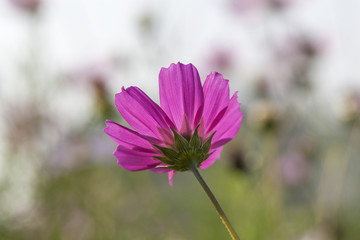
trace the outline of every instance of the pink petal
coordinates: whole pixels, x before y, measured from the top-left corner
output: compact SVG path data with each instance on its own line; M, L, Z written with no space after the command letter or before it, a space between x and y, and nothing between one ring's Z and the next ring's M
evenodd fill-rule
M139 88L135 87L130 87L126 89L122 88L122 92L116 94L115 99L115 104L120 113L125 120L129 123L131 127L142 135L150 136L157 139L161 139L165 141L171 141L172 137L172 134L169 127L174 126L170 120L161 108L155 103L143 92Z
M219 147L215 149L210 149L210 152L214 152L209 156L209 158L203 162L202 163L200 167L202 169L208 168L210 166L218 159L220 158L220 154L222 150L222 147Z
M172 170L168 173L169 185L172 186L173 186L173 179L176 173L177 172Z
M147 151L152 151L153 147L151 143L146 139L142 136L136 132L107 119L106 122L107 127L103 131L110 136L116 143L130 149L135 148L141 148L149 150Z
M213 128L217 125L224 115L228 106L229 102L229 86L228 81L223 78L221 74L217 73L210 73L207 77L204 83L203 89L204 93L204 101L203 122L203 126L199 126L204 132L206 136L213 133Z
M217 125L214 127L213 131L217 131L216 132L212 140L212 148L216 148L223 145L235 137L240 127L243 115L243 114L240 110L240 104L237 100L237 91L232 97L229 103L229 105L224 115Z
M156 168L155 167L158 165L163 163L162 162L151 157L155 154L151 153L149 153L138 151L137 151L123 147L123 146L119 145L114 153L114 155L118 160L118 164L120 165L127 170L132 171L137 171Z
M195 128L198 123L202 114L204 98L201 83L197 69L191 64L186 65L179 63L175 64L171 64L169 68L162 68L159 75L160 100L161 106L176 126L176 131L181 131L182 126L186 126L189 125L192 130ZM189 123L183 123L187 119Z

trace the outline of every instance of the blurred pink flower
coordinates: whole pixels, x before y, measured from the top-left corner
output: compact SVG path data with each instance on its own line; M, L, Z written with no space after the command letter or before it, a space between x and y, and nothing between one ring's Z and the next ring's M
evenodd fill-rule
M296 0L264 0L264 4L267 4L270 8L275 9L282 9L288 6Z
M233 61L233 50L229 50L224 48L217 48L216 50L212 51L208 61L208 63L211 68L215 68L220 70L223 72L228 70L232 67Z
M316 37L301 33L299 34L291 35L284 40L277 43L274 50L274 58L272 68L273 74L272 79L280 83L278 87L282 88L282 91L287 91L292 88L297 89L311 89L313 82L312 72L316 67L316 63L321 55L323 54L328 46L328 40L322 37Z
M267 9L272 10L278 10L283 9L287 7L292 4L296 0L229 0L230 2L230 7L234 10L239 12L242 13L253 10Z
M51 173L52 177L53 176L79 168L93 164L105 164L109 163L107 156L108 156L108 153L114 146L112 142L105 141L106 135L99 136L99 129L95 129L83 131L76 132L72 132L69 134L64 135L63 139L56 144L49 154L45 163L46 171Z
M23 149L27 151L30 149L34 150L34 146L46 138L45 132L50 130L48 129L53 129L56 124L55 120L48 114L44 111L45 107L40 105L39 103L32 99L28 100L24 102L19 101L15 104L10 102L5 105L4 112L0 112L4 114L6 127L5 132L6 139L10 149L13 152L18 152Z
M316 37L304 34L298 34L296 35L292 35L288 37L285 41L279 42L279 43L275 50L277 55L279 59L283 59L284 61L295 60L305 58L312 58L317 56L325 51L329 44L328 40L323 37Z
M152 101L146 94L136 87L122 88L122 91L115 96L115 104L122 116L134 130L129 129L109 120L106 121L107 126L104 130L113 140L119 144L114 154L118 160L118 164L130 171L148 170L160 173L168 173L170 186L176 170L167 157L172 154L186 154L179 158L169 159L186 160L189 152L203 157L197 167L206 168L213 164L219 157L223 145L232 139L237 133L240 126L243 114L240 110L240 104L237 100L237 91L230 99L228 82L218 73L209 73L202 87L197 69L191 64L186 65L179 63L171 64L169 68L162 68L159 75L160 99L161 107ZM180 139L182 144L189 144L189 148L181 152L181 146L176 143ZM205 147L210 141L211 145ZM186 171L186 168L179 171Z
M114 57L108 57L106 58L102 58L86 62L65 73L66 79L71 81L71 84L75 83L94 84L105 84L110 81L112 75L116 69L117 61Z
M41 0L10 0L13 4L22 9L33 12L36 11L41 3Z
M116 58L112 57L106 57L108 58L99 59L91 61L86 62L82 65L75 67L77 68L72 69L64 74L65 78L73 89L74 83L80 87L91 88L93 94L94 106L93 110L95 115L100 117L102 123L104 118L109 118L113 112L112 111L112 104L110 100L110 96L108 90L109 85L115 74L117 67L118 62ZM85 89L86 93L90 93L89 89Z
M309 172L309 167L307 159L300 153L295 151L289 152L285 154L281 157L281 172L285 183L289 185L298 185L305 181L305 180L308 176Z

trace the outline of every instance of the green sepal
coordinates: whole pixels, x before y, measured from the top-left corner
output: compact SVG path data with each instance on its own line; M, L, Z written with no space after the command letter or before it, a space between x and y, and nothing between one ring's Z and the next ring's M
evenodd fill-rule
M170 148L167 148L159 146L154 144L155 147L159 149L166 158L171 159L176 159L178 156L178 152Z
M215 151L214 151L210 153L207 153L204 157L204 161L208 159Z
M184 137L179 134L173 129L171 128L172 131L174 135L174 145L176 149L177 151L178 149L178 152L186 151L189 147L189 143Z
M166 157L154 156L154 158L155 158L166 164L171 164L174 162ZM163 168L165 167L160 167Z
M190 146L195 147L193 148L198 148L200 147L202 142L201 143L201 139L198 134L198 129L200 125L198 125L195 130L194 133L191 138L189 142Z
M215 133L216 132L214 132L207 141L203 144L202 149L203 153L207 154L209 151L211 147L211 142L213 137Z

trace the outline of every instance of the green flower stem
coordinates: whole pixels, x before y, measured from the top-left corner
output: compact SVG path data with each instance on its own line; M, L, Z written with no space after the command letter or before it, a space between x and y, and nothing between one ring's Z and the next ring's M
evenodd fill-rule
M229 220L225 214L217 200L206 183L200 174L197 168L195 163L191 165L191 169L197 179L208 196L216 209L223 223L224 224L233 240L240 240L240 239L232 226Z

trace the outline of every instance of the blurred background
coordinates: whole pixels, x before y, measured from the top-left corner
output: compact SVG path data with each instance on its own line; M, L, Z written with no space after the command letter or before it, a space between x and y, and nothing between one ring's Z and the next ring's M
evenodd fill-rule
M360 67L360 30L357 26L360 20L360 2L356 0L186 0L179 1L151 0L116 1L112 0L0 0L0 239L140 239L215 239L229 239L228 235L211 204L191 173L176 174L173 188L168 185L167 175L148 172L129 172L118 166L112 153L117 146L103 132L106 118L126 125L114 105L114 94L120 91L122 86L138 86L158 103L158 73L162 67L167 67L173 62L193 63L198 69L202 80L212 71L221 72L230 82L231 92L239 91L239 100L245 116L237 137L227 144L219 160L208 169L201 172L243 240L278 239L313 240L360 239L360 193L359 189L360 173Z

